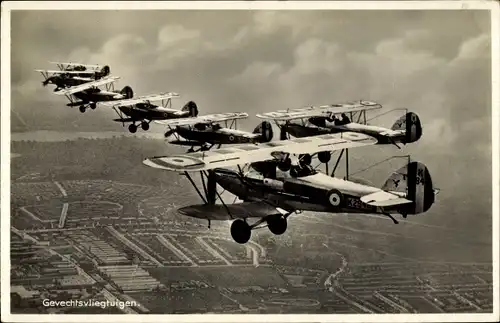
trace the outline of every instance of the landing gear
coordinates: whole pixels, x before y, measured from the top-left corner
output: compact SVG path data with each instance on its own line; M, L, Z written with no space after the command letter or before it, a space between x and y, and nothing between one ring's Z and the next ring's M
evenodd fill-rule
M134 124L130 124L128 128L129 132L134 133L136 133L137 129L137 126Z
M91 103L90 106L90 108L94 110L96 107L96 103Z
M331 158L331 153L327 151L323 151L318 153L318 159L320 162L325 164L329 162Z
M141 128L145 131L149 130L149 123L145 121L144 120L141 124Z
M231 231L231 235L235 242L236 242L240 244L244 244L250 240L251 234L251 228L244 220L238 219L232 223L230 231Z
M392 220L393 220L393 222L394 224L398 224L399 223L391 214L387 213L381 213L388 217Z
M269 230L275 235L279 235L284 234L287 228L287 219L280 215L273 215L272 217L271 215L267 221Z
M86 111L86 107L83 105L82 104L79 108L79 110L82 114L83 113Z

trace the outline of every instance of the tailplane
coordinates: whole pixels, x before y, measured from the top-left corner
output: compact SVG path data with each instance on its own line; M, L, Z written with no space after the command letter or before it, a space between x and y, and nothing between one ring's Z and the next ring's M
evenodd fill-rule
M405 130L406 136L404 142L406 144L415 142L421 138L422 134L422 128L420 120L417 114L412 112L408 112L403 116L398 119L394 124L391 129L394 130Z
M183 106L182 111L189 111L189 116L192 117L197 117L198 115L198 109L197 104L193 101L189 101Z
M256 127L253 132L255 134L260 134L261 142L270 142L273 138L273 133L272 126L268 121L264 121Z
M433 184L431 176L427 168L423 163L412 161L405 166L392 173L390 177L386 181L382 187L383 191L404 193L405 197L413 203L401 206L402 210L400 210L406 214L417 214L424 213L429 210L432 205L435 201L435 195L440 191L433 188Z

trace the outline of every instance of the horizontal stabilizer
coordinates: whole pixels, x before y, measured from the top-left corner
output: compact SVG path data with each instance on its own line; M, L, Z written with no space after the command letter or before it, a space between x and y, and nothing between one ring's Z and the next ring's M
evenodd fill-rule
M392 206L405 204L412 203L412 201L402 197L398 195L383 191L379 191L362 197L359 199L364 203L372 206L383 207Z
M210 220L230 220L240 218L240 219L251 218L262 218L272 214L277 214L277 209L263 202L241 202L243 203L229 204L225 205L221 204L212 204L214 205L204 204L194 205L183 207L178 210L179 214L191 217Z

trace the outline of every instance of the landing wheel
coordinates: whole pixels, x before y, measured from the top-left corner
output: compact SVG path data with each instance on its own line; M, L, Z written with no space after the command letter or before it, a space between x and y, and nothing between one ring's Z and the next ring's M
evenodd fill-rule
M232 224L231 227L231 235L235 242L239 243L240 244L244 244L250 240L251 234L251 229L249 225L244 221L240 219L236 219Z
M285 159L285 160L278 163L278 167L281 171L285 172L289 170L290 170L291 166L291 159L289 158Z
M276 216L271 216L267 221L269 230L275 235L279 235L284 234L287 228L287 221L284 217L279 215L274 215Z
M96 103L91 103L90 106L90 108L94 110L96 107Z
M141 128L145 131L147 131L149 128L149 123L145 122L142 122L141 124Z
M82 105L82 106L79 107L80 112L83 113L86 111L86 107Z
M128 128L129 132L134 133L137 131L137 126L133 124L130 124Z
M331 158L331 156L330 152L325 151L323 152L319 152L318 155L318 159L321 163L325 163L325 164L329 162Z
M342 207L343 205L343 194L339 191L335 189L331 189L333 190L328 191L327 196L328 202L331 206L336 207Z

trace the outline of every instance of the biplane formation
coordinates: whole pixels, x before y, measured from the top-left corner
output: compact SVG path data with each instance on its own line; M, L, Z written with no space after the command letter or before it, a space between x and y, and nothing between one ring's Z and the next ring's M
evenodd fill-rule
M250 116L245 112L231 112L200 115L195 101L189 101L180 109L172 108L172 99L180 97L178 93L168 92L135 97L131 86L126 86L118 91L113 88L119 76L111 76L109 66L90 65L70 63L56 63L60 71L41 71L45 78L44 85L55 84L57 95L65 95L70 102L66 106L78 107L82 113L88 108L94 109L98 106L113 109L118 116L114 121L127 125L130 132L135 133L140 125L143 131L149 130L151 121L166 127L164 135L169 144L190 147L185 154L145 158L143 162L146 166L178 173L185 176L199 195L202 203L183 207L178 210L183 215L207 220L209 228L213 220L232 221L230 232L235 242L243 244L250 240L252 230L267 227L275 235L285 234L289 216L307 211L330 213L353 213L386 216L397 224L396 215L407 216L425 213L430 209L439 190L435 188L428 168L421 162L412 160L409 156L395 156L405 158L405 165L392 172L380 188L361 180L349 177L349 150L373 145L392 145L398 148L418 141L422 135L422 125L417 113L407 111L389 128L368 124L366 112L383 108L381 104L365 100L268 112L255 115L261 121L252 132L237 130L237 122ZM235 196L233 203L226 203L219 192L219 187ZM341 178L335 175L341 159L345 159L345 176ZM273 140L273 123L279 130L279 140ZM200 174L201 185L197 185L192 175ZM324 172L317 169L322 163L325 167ZM162 102L157 105L151 102Z

